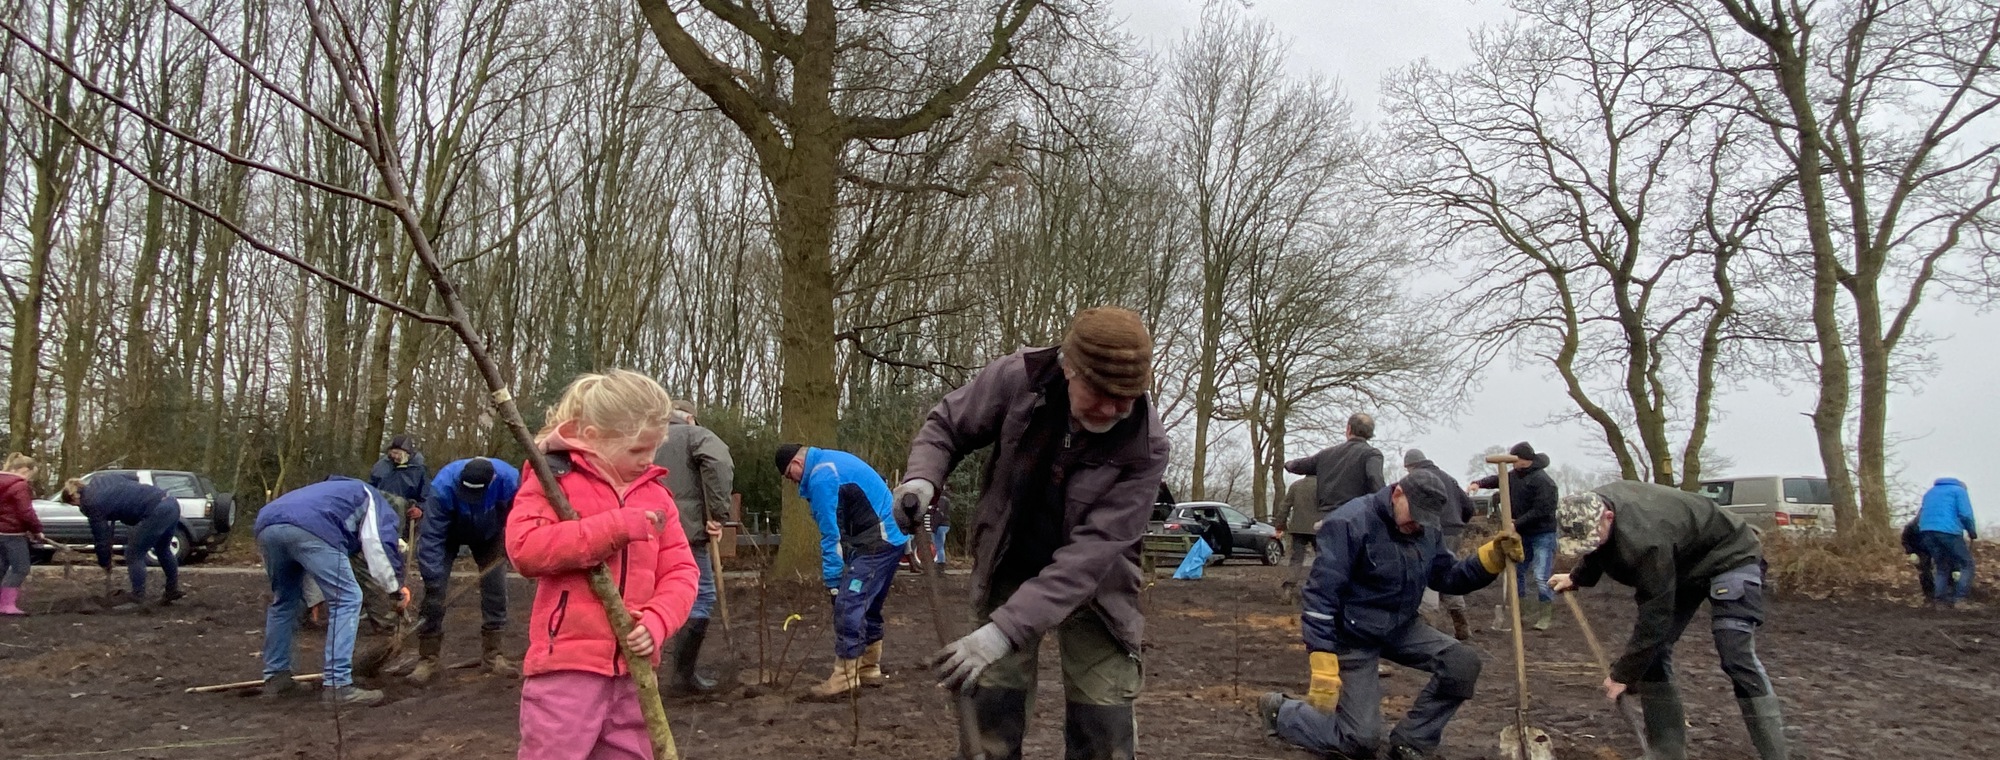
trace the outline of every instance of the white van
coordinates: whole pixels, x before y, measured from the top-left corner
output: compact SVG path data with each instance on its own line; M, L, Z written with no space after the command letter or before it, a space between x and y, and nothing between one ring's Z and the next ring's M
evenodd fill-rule
M1834 530L1835 519L1830 486L1823 476L1746 476L1718 478L1702 481L1700 493L1712 499L1721 507L1753 525L1800 530Z

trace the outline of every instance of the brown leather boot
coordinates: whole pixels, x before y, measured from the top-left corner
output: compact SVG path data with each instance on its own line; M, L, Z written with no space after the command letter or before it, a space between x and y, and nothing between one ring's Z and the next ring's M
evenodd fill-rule
M1448 611L1453 627L1453 636L1460 641L1466 641L1472 638L1468 620L1463 610L1452 609Z
M414 666L405 677L413 685L426 686L444 671L440 661L442 636L419 636L419 655Z
M492 675L508 678L517 678L522 675L518 666L505 656L501 647L504 637L504 631L492 631L482 630L482 650L481 663L485 671Z
M887 679L880 666L882 651L882 643L878 641L869 645L857 661L858 675L861 686L873 688L883 686Z
M858 659L836 659L832 674L826 681L811 688L801 699L805 701L838 701L845 698L860 686Z

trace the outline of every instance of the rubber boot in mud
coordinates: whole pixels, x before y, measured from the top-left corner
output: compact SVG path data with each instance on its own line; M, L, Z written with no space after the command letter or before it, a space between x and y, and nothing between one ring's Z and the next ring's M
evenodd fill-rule
M1739 699L1738 703L1753 745L1757 750L1761 760L1789 760L1789 752L1779 700L1774 694L1747 699Z
M985 760L1021 760L1030 696L1028 691L981 687L974 689L969 699L978 731L978 751Z
M697 671L697 664L709 622L709 618L690 618L674 639L674 647L671 653L669 691L676 696L692 696L710 693L715 690L716 684L712 679L703 678Z
M1646 760L1687 760L1687 742L1685 714L1676 686L1670 682L1641 682L1630 687L1630 691L1638 696L1643 710L1647 747Z
M1071 702L1066 704L1065 725L1065 760L1135 760L1136 727L1134 709L1131 704L1111 705L1093 705Z

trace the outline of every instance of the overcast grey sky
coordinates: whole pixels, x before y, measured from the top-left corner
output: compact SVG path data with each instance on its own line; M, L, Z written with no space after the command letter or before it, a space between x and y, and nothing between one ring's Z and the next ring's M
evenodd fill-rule
M1931 348L1936 371L1918 387L1904 389L1891 399L1891 434L1899 442L1891 466L1913 498L1939 476L1950 475L1967 482L1983 525L2000 525L2000 474L1996 474L1996 431L2000 431L2000 402L1993 397L2000 360L1990 347L2000 344L2000 316L1935 295L1920 314L1921 327L1940 338ZM1466 34L1479 25L1507 19L1510 11L1498 0L1257 0L1246 13L1269 20L1293 39L1292 67L1298 75L1318 74L1340 83L1363 122L1377 118L1378 82L1387 71L1424 58L1446 67L1466 61ZM1589 430L1577 424L1548 425L1546 420L1571 408L1554 375L1539 365L1489 369L1468 411L1422 432L1386 429L1379 435L1386 451L1416 444L1449 471L1458 473L1471 455L1489 445L1527 439L1560 462L1592 457ZM1746 378L1718 402L1721 413L1711 435L1714 448L1734 460L1733 474L1822 474L1807 413L1815 400L1807 377L1788 383ZM1133 34L1162 49L1201 19L1201 0L1113 0L1112 7Z

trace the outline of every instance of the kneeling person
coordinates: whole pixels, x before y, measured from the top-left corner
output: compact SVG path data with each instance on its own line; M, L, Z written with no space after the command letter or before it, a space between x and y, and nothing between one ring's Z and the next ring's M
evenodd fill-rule
M1426 588L1460 596L1490 585L1510 559L1522 558L1520 538L1504 532L1462 562L1443 546L1441 523L1453 484L1434 473L1419 470L1375 494L1351 500L1327 515L1316 536L1318 553L1305 586L1302 624L1311 670L1310 691L1303 701L1275 692L1261 698L1258 709L1269 731L1284 742L1335 758L1373 758L1381 739L1381 695L1378 670L1380 659L1431 673L1433 677L1390 737L1392 758L1422 758L1437 750L1445 726L1462 703L1471 698L1482 665L1479 653L1471 646L1428 626L1417 612Z
M1551 588L1558 594L1593 585L1603 576L1634 588L1638 608L1633 634L1604 684L1607 697L1614 700L1628 689L1641 699L1650 758L1683 760L1687 757L1685 716L1674 681L1672 653L1676 643L1704 602L1710 606L1711 627L1723 671L1730 679L1754 746L1763 760L1783 760L1789 756L1778 700L1754 648L1754 635L1764 617L1761 544L1751 528L1704 496L1661 485L1625 481L1603 485L1592 492L1599 502L1594 549L1585 555L1569 574L1551 577Z

